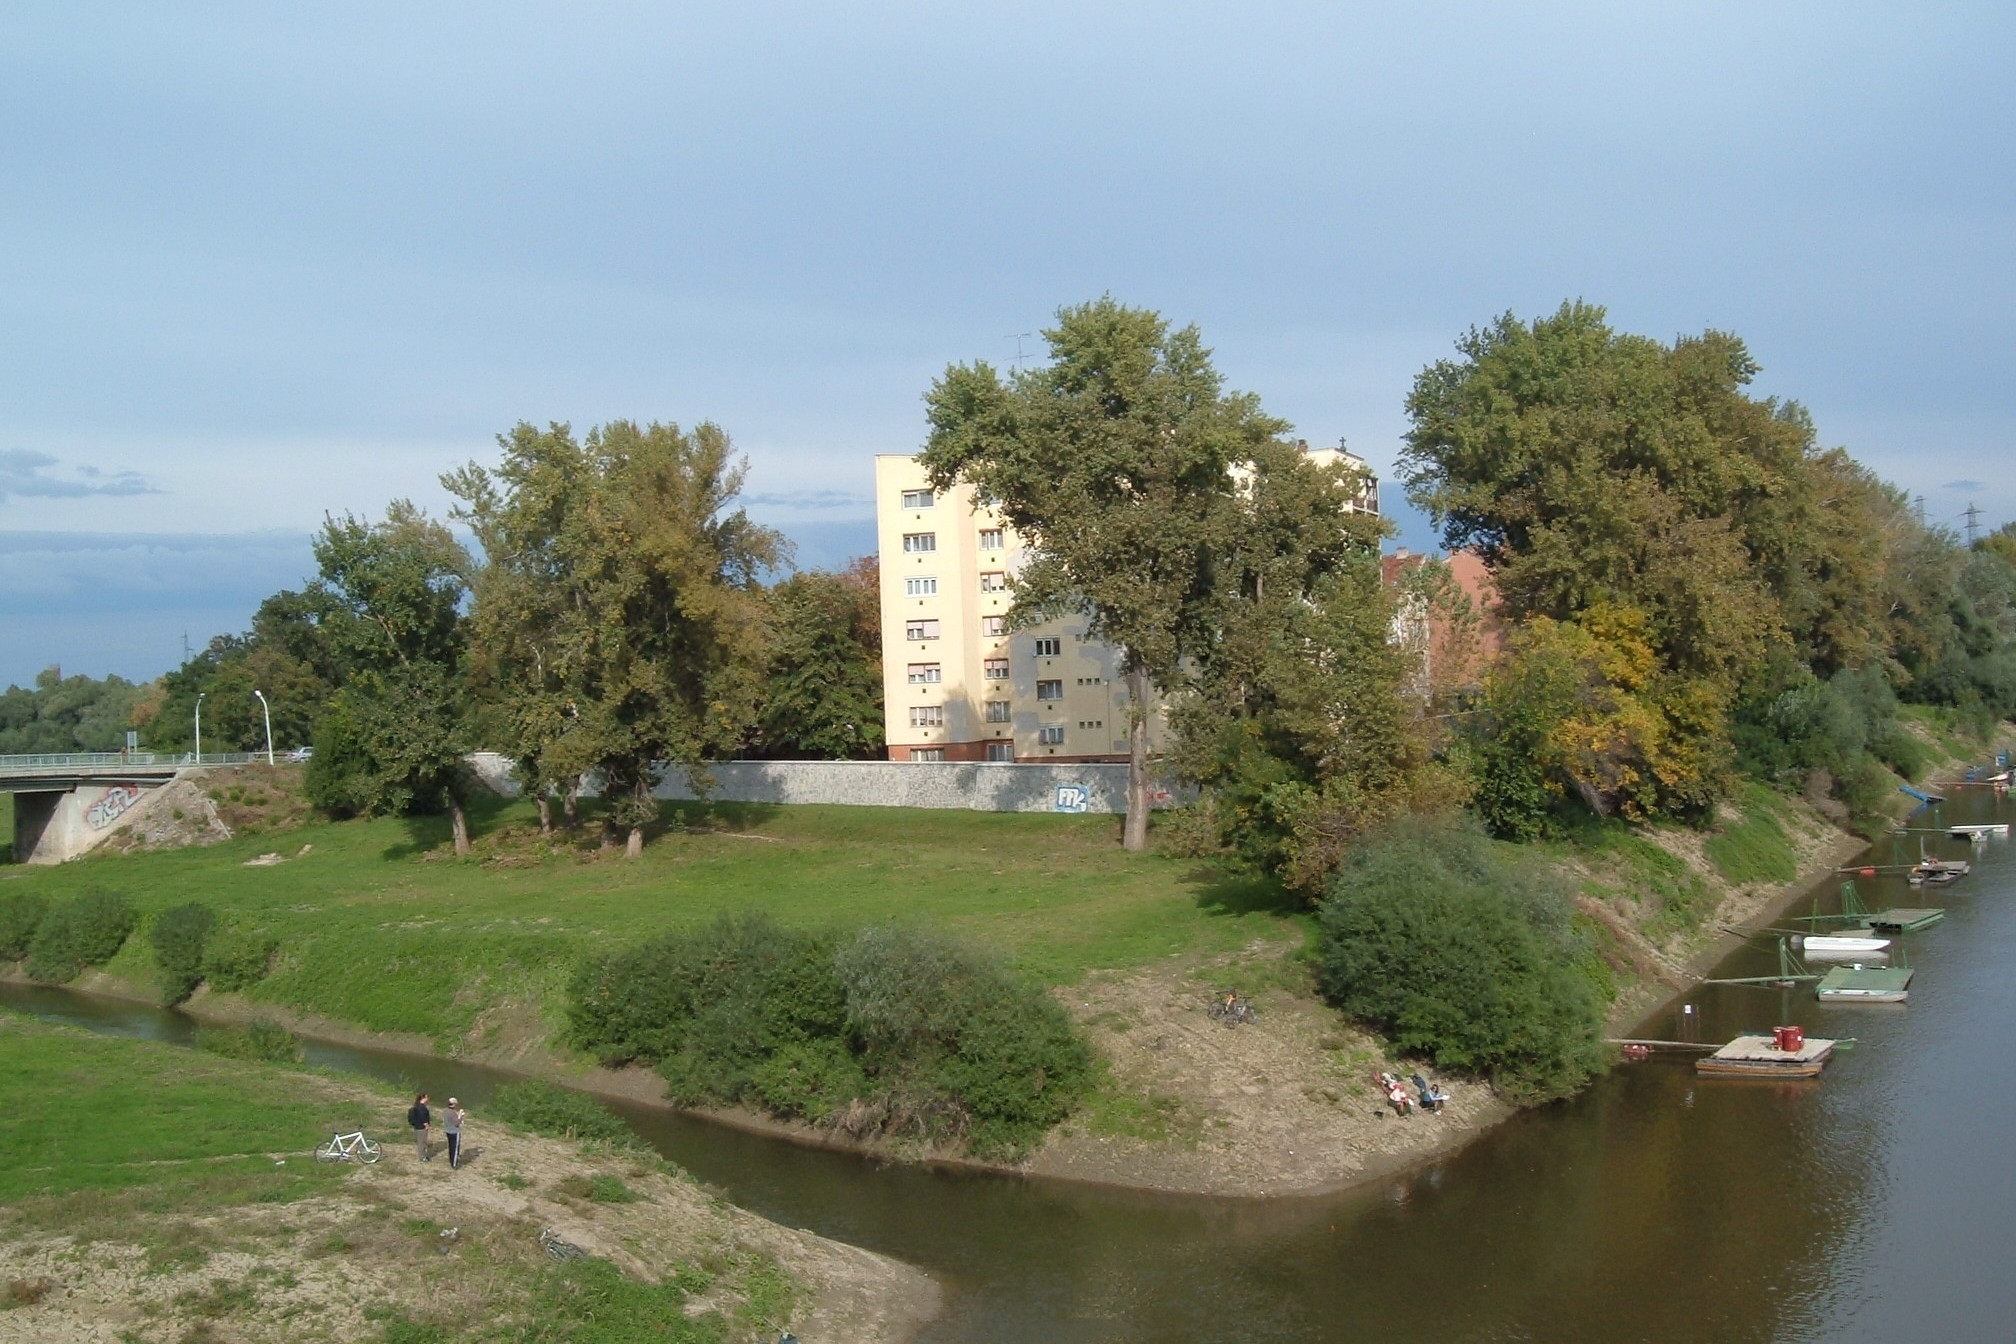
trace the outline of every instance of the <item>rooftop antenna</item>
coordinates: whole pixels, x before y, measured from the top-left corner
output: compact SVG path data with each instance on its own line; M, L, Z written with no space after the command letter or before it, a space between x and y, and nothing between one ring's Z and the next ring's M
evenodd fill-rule
M1014 357L1013 364L1017 372L1021 371L1027 357L1024 353L1022 342L1034 334L1029 332L1015 334L1004 339L1013 339L1016 343L1017 349Z
M1968 543L1971 547L1975 543L1978 531L1980 510L1971 500L1963 515L1966 521L1965 525Z

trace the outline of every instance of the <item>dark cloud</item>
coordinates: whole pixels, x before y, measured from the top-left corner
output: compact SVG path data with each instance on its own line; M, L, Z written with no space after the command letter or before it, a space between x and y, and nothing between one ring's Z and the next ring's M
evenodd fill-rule
M71 498L90 496L127 496L163 493L138 472L124 471L107 474L92 465L79 466L72 469L81 480L48 475L48 469L59 465L58 459L40 452L16 449L0 451L0 503L14 497Z
M1941 487L1943 489L1960 491L1981 490L1987 488L1987 482L1969 479L1945 482Z
M852 491L827 489L763 493L745 496L742 501L751 507L825 511L842 509L873 512L873 501L871 497Z

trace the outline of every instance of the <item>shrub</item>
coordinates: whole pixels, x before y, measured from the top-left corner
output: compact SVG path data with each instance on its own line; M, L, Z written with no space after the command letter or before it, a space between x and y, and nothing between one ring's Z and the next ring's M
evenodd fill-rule
M216 923L215 911L201 903L192 902L157 914L150 923L149 936L159 971L164 1005L173 1006L187 999L203 978L205 946Z
M36 932L48 911L48 902L38 895L30 893L13 893L0 897L0 964L18 962L26 957Z
M609 1063L655 1063L680 1104L746 1104L780 1115L841 1124L856 1133L895 1132L965 1141L980 1152L1013 1152L1069 1113L1089 1085L1092 1057L1063 1011L1041 988L1019 981L991 959L942 940L900 929L873 928L844 943L831 935L788 931L763 916L725 916L703 928L675 933L584 966L571 988L570 1026L573 1043Z
M1473 821L1405 818L1360 848L1334 880L1321 913L1321 988L1345 1013L1385 1030L1400 1049L1430 1056L1439 1066L1486 1073L1501 1090L1518 1099L1541 1100L1568 1094L1581 1086L1599 1067L1603 1007L1593 950L1576 930L1568 895L1491 843Z
M621 1139L630 1133L621 1120L592 1098L541 1080L527 1080L506 1085L497 1090L488 1109L497 1119L538 1134L567 1139Z
M25 966L30 977L48 983L63 983L73 979L86 968L101 965L117 954L137 923L137 913L123 895L94 890L50 908L40 923L29 948Z
M267 934L238 930L228 930L209 940L203 963L203 977L216 992L239 992L251 988L269 973L278 945L276 940Z
M282 1025L267 1019L255 1019L245 1027L209 1026L199 1028L196 1038L197 1048L229 1058L271 1062L299 1062L304 1055L296 1035Z

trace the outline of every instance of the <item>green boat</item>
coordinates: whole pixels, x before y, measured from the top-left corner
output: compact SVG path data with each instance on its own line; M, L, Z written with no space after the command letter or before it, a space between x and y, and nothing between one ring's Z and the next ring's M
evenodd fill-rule
M1820 979L1816 992L1820 1001L1834 1003L1902 1003L1908 1000L1908 988L1914 972L1910 968L1861 966L1842 966L1831 969Z

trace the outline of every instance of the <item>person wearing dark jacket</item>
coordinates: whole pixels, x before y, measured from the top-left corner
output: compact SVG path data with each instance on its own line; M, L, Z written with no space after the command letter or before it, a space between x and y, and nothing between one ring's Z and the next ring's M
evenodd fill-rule
M428 1093L422 1092L416 1096L415 1104L410 1108L407 1118L409 1125L415 1132L418 1153L422 1161L430 1160L429 1144L432 1116L428 1104Z

